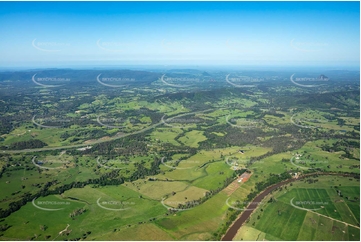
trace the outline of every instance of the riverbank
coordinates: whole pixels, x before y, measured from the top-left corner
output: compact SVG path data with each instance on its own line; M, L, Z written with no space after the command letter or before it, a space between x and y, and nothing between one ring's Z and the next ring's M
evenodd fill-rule
M247 207L237 218L230 226L226 233L225 234L222 238L221 241L232 241L232 240L236 235L238 231L252 214L253 212L267 195L277 188L289 183L292 182L311 176L318 175L326 175L349 176L354 176L355 174L344 173L324 172L315 172L317 173L313 173L305 174L297 178L292 178L278 183L270 186L268 187L257 195Z

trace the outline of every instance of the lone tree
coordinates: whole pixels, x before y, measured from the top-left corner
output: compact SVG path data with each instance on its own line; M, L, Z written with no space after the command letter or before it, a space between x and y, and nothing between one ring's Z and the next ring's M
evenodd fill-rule
M44 231L48 228L47 227L46 225L40 225L40 230Z

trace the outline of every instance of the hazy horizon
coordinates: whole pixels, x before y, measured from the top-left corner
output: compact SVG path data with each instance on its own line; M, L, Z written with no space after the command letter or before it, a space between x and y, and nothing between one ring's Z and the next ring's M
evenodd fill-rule
M141 2L58 2L0 2L0 22L3 35L0 41L0 67L5 68L58 68L110 66L238 66L264 66L307 67L354 68L359 69L360 61L360 19L359 2Z

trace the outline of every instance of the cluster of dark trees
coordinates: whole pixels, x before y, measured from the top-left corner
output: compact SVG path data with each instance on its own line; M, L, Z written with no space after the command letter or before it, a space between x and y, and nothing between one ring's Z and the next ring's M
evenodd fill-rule
M330 152L334 152L343 151L346 153L341 156L349 159L353 159L358 160L358 158L354 157L352 153L351 155L351 148L358 148L360 147L360 143L357 140L341 139L331 144L322 144L321 146L322 150Z
M86 212L86 209L82 208L78 208L80 209L76 209L69 214L69 215L73 220L74 218L74 217L78 216Z
M0 208L0 219L8 216L12 213L18 210L28 202L29 202L36 198L56 194L60 194L64 192L73 188L81 188L87 185L92 184L98 184L102 186L111 185L119 185L124 183L124 180L120 177L118 173L119 171L114 170L110 172L103 174L100 178L90 179L86 181L80 182L72 182L68 184L57 186L52 189L49 189L54 185L60 183L56 180L49 182L45 183L45 184L41 190L33 194L28 192L24 194L20 200L10 203L8 209L4 209Z
M41 148L48 145L46 143L40 140L36 139L32 139L32 140L25 141L15 142L11 144L7 147L8 146L1 146L0 149L4 150L5 149L15 150L30 149L37 148Z
M144 155L148 154L147 139L149 139L145 137L146 133L138 134L111 141L97 144L93 145L92 149L87 150L83 151L72 151L72 155L92 155L96 156L105 155L110 157L113 156L118 156L123 155L121 156L129 157L135 155Z
M193 148L185 146L176 146L170 143L163 143L161 146L161 151L160 149L159 154L163 157L171 157L176 154L189 154L189 156L195 155L197 152L198 151L197 148Z
M79 130L67 131L61 134L60 137L61 138L64 140L68 139L70 137L74 137L72 141L71 139L71 142L75 142L79 140L92 139L96 139L109 135L108 133L103 130L97 129L88 129L86 130Z

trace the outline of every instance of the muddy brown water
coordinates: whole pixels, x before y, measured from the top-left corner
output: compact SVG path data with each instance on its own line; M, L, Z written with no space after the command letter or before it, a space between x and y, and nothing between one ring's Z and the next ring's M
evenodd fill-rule
M286 184L309 176L318 175L330 175L349 176L353 176L349 174L337 173L310 173L301 176L298 178L292 178L281 182L270 186L257 195L247 207L230 227L222 238L221 241L230 241L234 238L238 231L248 218L249 218L253 211L267 195L277 188Z

